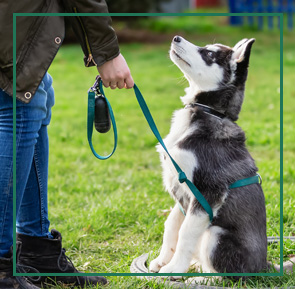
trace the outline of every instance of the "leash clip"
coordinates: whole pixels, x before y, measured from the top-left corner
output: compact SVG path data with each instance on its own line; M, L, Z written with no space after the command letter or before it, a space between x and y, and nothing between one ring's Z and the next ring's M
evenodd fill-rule
M96 78L96 79L92 87L91 86L88 92L93 92L97 95L103 95L103 94L100 90L100 83L102 80L101 81L101 77L99 74Z

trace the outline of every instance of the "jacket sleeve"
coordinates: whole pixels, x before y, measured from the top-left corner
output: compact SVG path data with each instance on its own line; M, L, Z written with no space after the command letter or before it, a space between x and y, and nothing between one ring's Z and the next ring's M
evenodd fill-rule
M79 41L84 53L84 60L85 66L92 66L94 65L99 66L119 55L120 51L116 34L114 30L111 26L111 18L107 16L80 16L77 14L77 17L69 16L73 30ZM66 13L103 13L108 13L107 3L103 0L63 0L64 6Z

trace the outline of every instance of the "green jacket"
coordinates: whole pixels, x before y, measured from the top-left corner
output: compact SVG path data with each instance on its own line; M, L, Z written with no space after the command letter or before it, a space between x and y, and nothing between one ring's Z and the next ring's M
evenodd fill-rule
M16 16L16 98L28 104L33 97L44 75L48 69L64 39L65 29L64 16ZM12 13L108 13L107 5L104 0L2 0L0 3L0 88L10 95L13 94L13 21ZM107 61L112 59L119 55L119 48L116 34L111 26L111 21L110 17L98 16L69 17L72 27L79 41L84 53L84 60L85 66L101 65Z

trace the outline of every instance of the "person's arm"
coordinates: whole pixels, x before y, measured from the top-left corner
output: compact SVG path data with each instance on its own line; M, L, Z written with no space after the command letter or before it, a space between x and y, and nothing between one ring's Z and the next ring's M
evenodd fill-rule
M120 51L116 34L114 30L111 26L111 18L107 16L80 16L77 14L77 17L69 17L74 31L79 41L84 53L84 60L85 66L97 66L98 70L101 75L103 82L106 87L117 88L115 87L123 88L122 87L132 88L134 83L127 64ZM72 13L108 13L107 3L103 0L63 0L66 12Z

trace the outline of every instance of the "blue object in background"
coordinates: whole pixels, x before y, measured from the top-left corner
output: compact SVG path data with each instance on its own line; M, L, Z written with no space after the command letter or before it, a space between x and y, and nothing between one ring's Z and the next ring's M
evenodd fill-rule
M230 13L284 13L287 17L287 25L289 30L293 30L293 16L295 12L295 0L229 0L229 5ZM249 25L251 26L255 25L256 18L257 20L258 29L262 29L264 24L263 21L264 20L262 16L255 17L253 16L244 17L242 16L230 16L230 25L242 25L247 20ZM272 16L267 17L267 24L269 29L273 29L274 25L274 20ZM280 20L278 16L278 27L280 27Z

